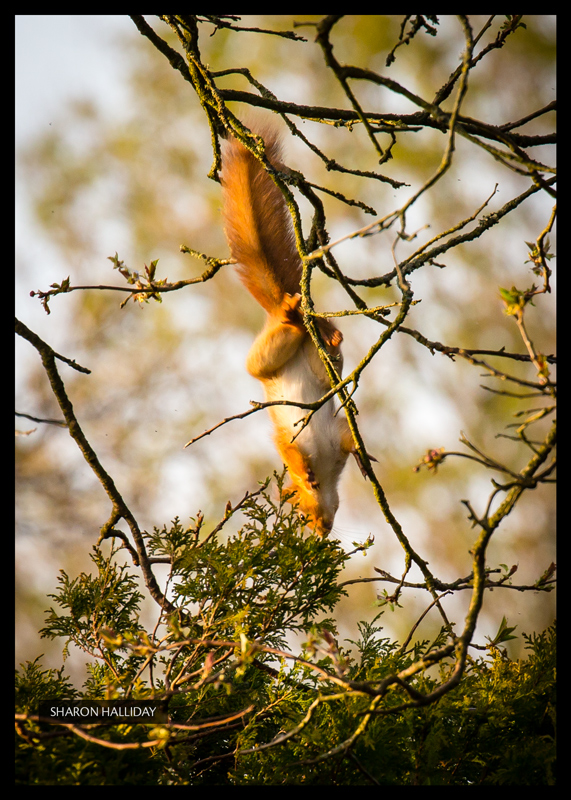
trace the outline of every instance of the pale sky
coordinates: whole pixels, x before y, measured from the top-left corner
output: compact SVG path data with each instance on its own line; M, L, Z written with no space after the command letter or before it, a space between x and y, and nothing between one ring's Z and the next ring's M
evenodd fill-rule
M122 48L118 44L117 38L133 32L134 37L139 35L128 15L15 15L15 123L16 157L23 146L42 135L71 99L92 99L103 113L118 116L127 109L129 94L123 83L124 68ZM26 183L21 180L16 165L15 227L16 263L19 254L26 253L27 264L35 264L39 275L50 274L50 266L57 257L30 212ZM20 285L16 268L16 314L41 336L46 333L49 319L50 341L57 350L57 325L40 310L37 299L29 296L30 287ZM24 367L22 360L34 355L29 347L17 342L17 362L21 371ZM39 280L37 288L46 281Z
M16 131L17 143L43 129L57 113L67 98L89 96L113 113L120 113L126 95L121 87L122 68L121 49L115 46L115 36L136 30L128 15L17 15L15 28L16 76Z

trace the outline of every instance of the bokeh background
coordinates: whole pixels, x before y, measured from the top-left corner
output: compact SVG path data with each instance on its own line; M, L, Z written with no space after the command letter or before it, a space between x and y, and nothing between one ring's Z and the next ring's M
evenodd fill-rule
M194 92L125 16L17 16L16 21L16 315L59 352L93 370L89 376L58 366L83 429L143 528L161 527L177 516L184 522L201 510L211 524L222 518L227 500L237 501L280 465L271 441L269 423L263 412L229 424L184 451L184 443L223 418L249 409L249 399L261 399L261 388L243 369L248 349L264 315L227 268L213 280L165 296L162 303L120 305L124 294L91 290L53 298L49 317L30 292L70 277L72 285L122 284L108 257L117 253L133 271L158 258L157 277L173 281L200 275L203 263L179 252L181 243L218 258L228 255L221 224L219 184L207 178L213 159L208 126ZM474 537L462 498L483 513L495 474L466 459L448 459L435 474L412 470L429 447L461 450L460 431L482 450L518 471L528 462L527 450L497 433L510 433L517 412L534 404L484 390L506 388L466 362L435 355L403 334L394 336L365 371L356 396L360 428L391 507L413 545L443 581L469 575ZM43 654L46 666L60 666L63 642L41 641L38 634L61 568L71 575L90 568L89 552L110 512L109 501L65 429L17 418L16 463L17 662ZM515 324L504 312L497 287L528 288L532 282L525 241L534 241L548 222L553 199L539 193L479 240L456 249L443 258L446 269L426 266L410 279L418 303L406 323L431 339L455 346L525 352ZM462 113L495 124L517 120L555 98L555 17L532 14L501 50L493 51L472 73ZM202 25L202 57L212 70L244 66L279 98L305 104L348 106L332 74L326 71L311 27L298 28L306 43L253 33L218 30ZM459 63L464 39L455 18L443 15L436 38L420 33L387 70L383 63L398 37L401 15L352 15L337 23L332 38L338 59L384 73L429 100ZM494 211L530 184L460 137L451 170L407 215L407 232L420 231L415 241L398 243L398 258L475 211L499 184L487 211ZM402 134L383 172L410 185L402 188L327 171L299 140L285 139L286 162L316 182L362 200L383 215L400 206L438 167L446 141L440 132ZM489 566L519 564L513 583L532 584L555 558L554 487L547 484L527 493L491 540ZM404 554L354 463L345 470L334 533L346 549L374 534L374 548L351 558L344 579L374 577L375 565L400 577ZM496 631L503 615L520 633L543 630L555 617L554 595L506 590L488 593L476 636L481 644ZM16 342L16 407L19 412L52 419L61 416L35 351L25 340ZM375 170L375 154L359 126L349 131L302 121L303 132L327 154L354 169ZM343 272L356 278L380 275L391 269L394 233L344 243L334 250ZM386 583L354 584L336 611L341 635L355 638L356 623L378 614L377 594ZM539 297L526 316L529 334L540 353L554 353L554 292ZM346 369L350 371L380 334L377 323L352 316L342 321ZM387 635L403 638L431 600L426 592L407 590L401 608L382 617ZM334 240L372 221L363 211L323 195L331 235ZM407 100L379 86L353 84L366 109L397 113L417 110ZM348 308L343 291L326 279L316 277L313 293L320 311ZM244 25L286 29L294 21L285 14L246 17ZM466 591L443 601L450 619L461 624L470 596ZM390 302L398 296L387 289L360 292L370 306ZM530 122L521 132L546 133L554 128L553 113ZM435 635L441 620L431 612L416 632L423 640ZM492 360L499 367L534 380L533 366ZM220 78L220 87L249 90L244 76ZM79 681L84 657L71 653L68 667ZM554 162L551 147L530 152L544 162ZM524 653L521 635L507 646L515 657ZM156 18L146 18L169 41L170 30ZM474 32L483 26L486 16L470 15ZM310 223L309 207L300 199L306 233ZM232 110L251 119L244 105ZM533 430L538 440L549 423ZM504 19L498 17L487 42Z

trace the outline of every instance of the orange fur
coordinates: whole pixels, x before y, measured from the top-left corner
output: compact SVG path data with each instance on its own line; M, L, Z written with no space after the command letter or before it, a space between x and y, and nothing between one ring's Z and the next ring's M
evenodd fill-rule
M300 291L301 261L295 245L295 239L290 217L281 192L265 172L259 161L234 139L225 144L222 179L224 190L224 208L225 228L233 257L237 260L239 275L246 286L263 308L270 313L281 304L285 293L294 294ZM278 140L266 133L266 155L272 164L280 169L280 148Z
M247 371L262 382L266 400L286 400L305 403L318 401L331 388L327 372L305 327L299 307L302 266L296 247L292 222L282 194L257 159L234 138L225 143L223 154L222 186L225 229L232 257L236 260L238 273L243 283L268 314L266 325L253 344L247 359ZM276 447L287 467L299 509L319 536L330 532L338 505L338 481L348 456L354 449L349 427L344 414L338 414L334 401L330 400L315 413L310 422L300 433L298 423L307 412L294 406L273 406L268 409L273 422ZM342 362L340 347L343 335L329 320L320 320L318 324L325 343L341 374ZM265 144L265 153L273 167L284 172L279 141L272 129L261 132Z

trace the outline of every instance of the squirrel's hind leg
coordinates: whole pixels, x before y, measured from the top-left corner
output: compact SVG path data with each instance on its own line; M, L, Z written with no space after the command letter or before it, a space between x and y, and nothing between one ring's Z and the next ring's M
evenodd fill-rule
M269 318L265 327L254 342L248 355L246 366L249 373L254 377L260 380L269 379L290 360L294 357L307 334L299 310L299 295L293 295L286 294L282 304Z

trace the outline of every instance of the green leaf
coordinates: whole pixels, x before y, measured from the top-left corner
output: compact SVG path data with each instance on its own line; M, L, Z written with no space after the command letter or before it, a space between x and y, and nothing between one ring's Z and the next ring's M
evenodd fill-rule
M511 635L517 626L509 627L505 615L500 624L498 631L493 639L490 640L488 636L487 638L489 642L489 647L495 647L504 642L518 638L519 637Z

